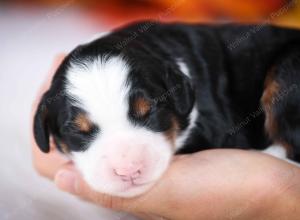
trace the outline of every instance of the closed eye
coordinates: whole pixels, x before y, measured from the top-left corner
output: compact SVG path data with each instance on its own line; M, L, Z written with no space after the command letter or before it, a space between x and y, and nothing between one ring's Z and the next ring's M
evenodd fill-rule
M80 113L76 115L74 119L66 122L61 129L61 133L71 136L94 137L96 133L98 133L100 129L99 128L98 126L93 123L92 122L84 113Z
M74 121L73 121L66 123L62 129L61 128L62 134L61 132L62 138L66 144L67 143L69 147L72 151L83 151L87 149L89 145L96 137L99 133L100 132L100 128L94 124L90 127L88 131L82 131Z

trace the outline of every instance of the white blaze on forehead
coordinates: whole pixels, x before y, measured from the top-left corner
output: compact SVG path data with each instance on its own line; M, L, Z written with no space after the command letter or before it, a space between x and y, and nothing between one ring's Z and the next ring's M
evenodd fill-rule
M116 126L121 129L128 126L127 116L128 110L128 97L127 97L129 89L126 83L129 71L129 67L121 57L112 57L107 59L96 58L91 61L85 61L84 65L72 64L67 74L67 93L76 100L80 102L79 106L88 112L92 120L97 123L107 131L110 129L116 129Z

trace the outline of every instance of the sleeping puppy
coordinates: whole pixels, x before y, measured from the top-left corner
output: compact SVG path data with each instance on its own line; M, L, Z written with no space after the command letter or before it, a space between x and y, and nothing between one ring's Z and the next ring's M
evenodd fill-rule
M117 196L126 197L136 196L150 189L167 169L173 154L191 153L206 149L223 147L248 149L253 148L262 150L269 146L268 152L275 150L274 154L300 161L300 50L300 31L270 26L219 25L160 24L152 21L132 24L128 26L114 31L91 42L78 46L65 59L56 72L50 88L41 99L34 119L34 133L37 144L44 153L49 152L49 136L53 137L58 149L63 153L70 156L88 184L95 190Z

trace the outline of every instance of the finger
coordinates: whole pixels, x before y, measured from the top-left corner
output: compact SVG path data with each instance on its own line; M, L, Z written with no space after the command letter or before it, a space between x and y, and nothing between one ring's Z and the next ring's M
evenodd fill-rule
M168 219L161 216L156 215L147 213L148 214L140 213L134 213L133 215L139 218L139 219L146 220L166 220Z
M161 208L162 204L166 204L167 197L170 193L166 193L167 189L172 185L170 181L163 180L150 190L146 193L138 197L132 198L121 198L97 192L90 187L82 178L79 172L72 166L64 167L56 173L55 178L55 183L59 189L77 196L85 200L99 205L107 208L134 214L142 219L148 220L165 219L169 219L162 216L168 216L169 210L165 210L165 208ZM176 157L174 161L179 161L185 157Z
M47 154L43 153L38 147L33 139L32 140L32 162L34 167L39 174L52 180L53 180L56 173L60 168L66 164L71 163L70 160L65 157L55 149L53 149Z
M60 169L56 174L54 179L56 186L60 189L64 191L72 194L78 196L83 199L102 206L108 208L116 210L129 212L139 216L143 216L143 219L164 219L149 213L149 207L152 207L156 205L149 206L149 203L152 203L160 192L156 193L162 187L156 186L157 190L153 189L149 192L141 196L133 198L124 198L116 197L98 192L92 189L83 179L80 174L75 168L74 166L65 166ZM184 158L184 157L179 156L174 158L177 162L178 161ZM140 214L145 213L147 214Z
M119 198L108 195L101 193L95 191L88 186L82 178L80 174L72 167L67 168L67 167L62 168L64 169L59 170L55 176L55 183L59 189L70 193L78 196L85 200L92 202L110 209L121 210L123 206L122 204L123 200L122 198Z

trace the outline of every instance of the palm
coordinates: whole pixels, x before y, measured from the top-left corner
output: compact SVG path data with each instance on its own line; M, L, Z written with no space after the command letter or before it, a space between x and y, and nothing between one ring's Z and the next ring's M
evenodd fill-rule
M196 215L198 220L205 219L226 219L223 215L227 215L229 219L236 219L245 216L253 210L259 209L264 202L272 195L276 192L280 193L281 189L288 188L297 168L285 162L261 153L238 150L210 150L191 155L179 156L174 160L169 170L164 177L152 190L142 197L138 199L141 207L151 207L152 213L159 213L167 219L195 219ZM149 214L149 219L158 219Z

